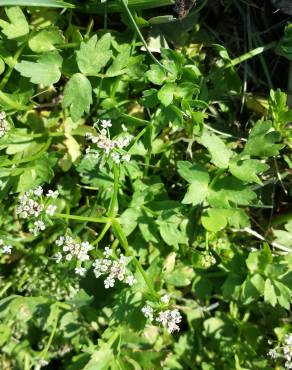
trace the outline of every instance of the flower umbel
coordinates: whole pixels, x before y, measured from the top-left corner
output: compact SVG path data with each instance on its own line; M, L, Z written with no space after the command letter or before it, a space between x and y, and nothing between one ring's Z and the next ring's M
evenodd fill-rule
M9 131L10 130L10 126L7 121L5 112L0 112L0 138L4 137Z
M136 281L133 275L129 272L127 268L127 263L128 265L130 259L122 254L120 254L119 259L113 259L112 255L113 251L108 247L106 247L104 253L105 258L96 259L93 264L94 269L94 273L97 278L103 275L108 275L104 281L104 285L106 289L111 288L109 287L114 287L116 280L122 281L130 286L132 286Z
M52 201L48 198L56 198L59 192L50 190L44 197L43 187L39 186L36 188L28 191L21 195L18 200L18 204L16 208L16 212L21 218L29 221L33 221L33 225L28 230L36 236L40 233L38 232L45 230L46 226L46 220L49 216L53 216L56 210L56 205L51 204Z
M127 134L123 133L119 136L111 140L110 134L108 129L112 126L111 120L102 120L98 123L100 123L101 129L98 125L94 125L98 132L96 136L91 133L86 133L86 138L93 144L92 148L90 145L86 150L87 155L92 154L96 156L103 155L110 156L114 163L119 163L130 160L130 155L123 149L128 146L131 140L131 136Z
M12 248L12 246L10 245L5 244L3 240L1 238L0 240L0 253L5 254L11 254Z

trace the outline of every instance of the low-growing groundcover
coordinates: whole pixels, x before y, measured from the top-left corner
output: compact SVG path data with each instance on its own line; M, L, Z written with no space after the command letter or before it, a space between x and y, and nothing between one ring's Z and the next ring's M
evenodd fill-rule
M292 224L289 202L291 191L291 111L292 69L292 31L284 1L270 3L255 0L195 1L175 1L93 0L76 1L48 0L0 0L0 21L0 368L4 370L55 369L79 370L118 369L182 369L223 370L292 369L292 327L290 310L292 286Z

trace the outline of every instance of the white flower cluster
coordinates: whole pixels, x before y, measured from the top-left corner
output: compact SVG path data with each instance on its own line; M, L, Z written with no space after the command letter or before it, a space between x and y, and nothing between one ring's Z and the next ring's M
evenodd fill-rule
M79 242L75 241L72 237L68 236L62 236L56 240L56 245L62 248L63 255L61 252L56 253L55 256L56 262L59 263L63 258L67 261L71 261L74 257L79 263L90 260L89 252L94 248L89 242ZM86 269L80 265L75 268L75 272L77 275L84 276L86 272Z
M111 258L113 251L108 247L106 247L104 253L105 258L96 259L93 264L94 269L94 273L97 278L103 275L107 275L104 281L104 285L106 289L111 288L109 287L114 287L116 280L122 281L130 286L132 286L136 281L133 275L127 271L127 265L130 259L122 254L121 253L118 260Z
M95 126L99 132L96 136L91 133L86 133L86 138L91 141L91 143L95 145L98 150L92 149L90 145L86 150L86 154L93 154L98 157L100 149L105 154L111 156L112 160L116 163L120 163L123 161L130 161L130 155L123 149L128 146L131 140L131 136L128 135L124 136L125 135L112 139L110 138L110 134L108 129L112 126L111 120L101 120L100 123L101 129L97 126Z
M285 368L288 369L292 369L292 334L290 334L285 336L283 350L283 355L286 362L285 363Z
M10 245L6 245L2 239L0 239L0 253L3 254L11 254L12 248L12 246Z
M34 218L35 220L32 227L28 230L36 236L40 233L38 232L45 230L46 226L43 220L38 218L43 218L44 215L53 216L56 210L56 206L48 203L50 202L49 198L55 199L58 195L58 191L49 190L45 196L43 196L43 189L40 185L36 188L28 191L23 195L19 197L19 202L16 208L16 213L20 215L21 218L26 219Z
M10 129L10 127L6 119L6 115L4 111L0 112L0 138L4 137L9 131Z
M268 352L268 356L272 358L273 359L282 359L285 361L284 365L285 369L292 369L292 334L287 334L284 339L283 346L281 347L276 348L272 349Z
M166 327L169 333L173 333L175 331L179 331L180 329L178 325L176 324L180 323L182 318L178 309L172 309L174 310L169 310L161 311L156 319L156 321L160 322L164 328L165 327Z
M164 310L160 310L157 315L155 321L161 323L163 327L166 327L169 333L172 333L180 330L179 326L177 324L181 323L182 318L180 313L177 309L169 310L171 309L168 309ZM154 320L154 309L149 305L147 305L142 308L142 312L145 317L151 322ZM168 294L166 294L161 297L161 302L168 305L169 303L170 298Z

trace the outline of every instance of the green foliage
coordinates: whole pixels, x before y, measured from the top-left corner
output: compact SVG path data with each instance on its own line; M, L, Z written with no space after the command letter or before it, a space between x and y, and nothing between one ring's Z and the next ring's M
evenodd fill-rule
M292 263L292 224L289 206L291 191L291 111L289 96L275 87L283 85L285 64L283 57L291 60L291 24L264 22L264 30L260 29L263 15L253 17L259 10L241 2L214 5L200 0L185 18L174 20L172 1L101 1L66 2L59 0L5 0L0 15L0 357L0 369L130 370L173 369L209 370L278 369L288 367L282 355L273 360L267 354L272 344L283 352L291 329ZM259 34L265 39L281 30L285 35L261 48ZM143 30L138 34L129 20L127 7ZM238 26L229 20L244 17L245 27ZM216 14L222 16L220 26L209 22ZM270 52L268 59L255 57L264 51ZM283 70L272 74L279 62ZM257 48L246 52L251 43Z
M88 113L92 102L92 88L90 83L88 79L84 75L80 73L75 73L70 79L66 85L64 92L64 97L63 104L64 108L70 107L70 111L73 121L78 121L82 116L84 112Z
M61 72L60 69L62 65L62 57L58 53L54 52L45 53L38 57L37 62L22 61L17 64L15 68L21 75L29 78L32 83L37 84L43 84L44 86L48 86L58 82L61 76Z
M9 19L10 23L6 21L1 19L0 22L0 26L2 29L2 33L7 36L8 39L13 39L18 38L27 34L28 34L29 30L29 26L25 17L20 7L11 7L5 9L6 14L8 19Z

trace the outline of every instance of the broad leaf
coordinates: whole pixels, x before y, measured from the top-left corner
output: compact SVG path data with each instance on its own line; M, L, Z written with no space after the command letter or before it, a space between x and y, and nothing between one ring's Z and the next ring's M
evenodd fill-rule
M78 121L82 116L84 112L89 114L90 106L92 103L92 89L91 85L89 81L85 76L80 73L75 73L70 79L65 87L64 91L63 108L69 107L71 116L73 121Z
M43 52L48 52L56 49L54 45L58 44L62 44L64 42L64 38L60 31L57 27L50 27L44 29L40 31L32 37L29 41L29 46L31 50L38 53Z
M29 78L32 83L39 84L43 84L44 86L48 86L58 82L61 76L61 72L60 69L62 65L62 57L56 52L51 52L49 53L45 53L39 56L36 62L23 61L17 64L15 68L22 76Z
M10 21L10 23L3 20L0 20L0 27L2 28L2 32L6 35L8 39L12 39L20 37L25 35L28 34L29 30L29 26L25 17L22 11L19 7L15 6L14 7L6 8L5 11ZM10 5L18 5L16 0ZM7 4L1 4L2 6Z
M200 139L202 145L206 147L208 150L211 156L211 160L214 164L215 165L220 168L227 168L232 154L231 150L227 148L222 140L217 136L211 133L210 133L206 130L204 130L202 135Z
M274 156L278 155L280 150L284 147L284 144L276 144L276 142L280 140L280 134L273 129L271 122L258 121L251 131L247 142L244 149L243 154L247 154L252 156L267 157Z
M77 62L79 69L84 75L91 76L95 76L99 73L102 68L106 66L112 55L112 51L110 50L111 40L111 36L108 32L97 41L97 35L92 36L87 42L82 42L80 46L80 50L76 52L77 56Z
M230 163L230 164L229 168L231 173L236 177L241 180L249 183L253 183L254 182L258 184L262 184L261 180L257 175L267 170L269 167L268 165L257 160L253 159L249 159L243 160L239 158L234 158Z

